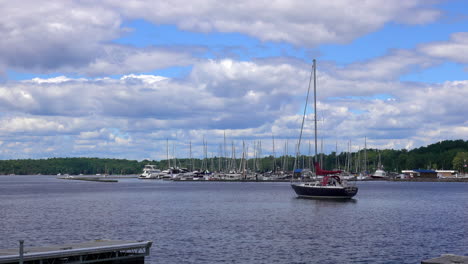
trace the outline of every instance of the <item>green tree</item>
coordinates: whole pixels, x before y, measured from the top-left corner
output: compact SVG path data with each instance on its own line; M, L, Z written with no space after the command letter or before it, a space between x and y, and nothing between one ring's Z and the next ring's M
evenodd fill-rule
M460 172L464 171L464 166L468 164L468 152L458 152L453 159L452 164L454 169L460 171Z

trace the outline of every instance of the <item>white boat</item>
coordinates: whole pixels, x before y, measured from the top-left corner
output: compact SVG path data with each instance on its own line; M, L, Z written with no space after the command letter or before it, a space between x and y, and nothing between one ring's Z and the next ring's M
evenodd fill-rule
M388 177L387 173L383 170L383 167L381 163L381 156L379 151L379 160L377 169L371 176L372 178L377 179L383 179L388 178Z
M352 180L356 178L356 176L350 173L345 173L347 172L340 174L340 178L346 180Z
M370 179L370 177L363 173L358 173L360 174L356 176L356 180L366 180Z
M170 168L161 172L159 178L165 180L191 180L195 175L195 173L191 172L187 169L183 168L176 168L170 167Z
M158 179L160 178L162 173L161 170L157 169L155 165L145 165L143 172L138 178L141 179Z
M381 169L377 169L371 176L372 178L379 179L383 179L388 177L387 173L383 170Z

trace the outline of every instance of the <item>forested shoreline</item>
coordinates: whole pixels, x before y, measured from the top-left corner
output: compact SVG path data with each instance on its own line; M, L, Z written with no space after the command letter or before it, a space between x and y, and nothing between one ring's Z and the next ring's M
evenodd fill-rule
M0 160L0 174L33 175L37 174L48 175L64 174L77 175L108 174L112 175L119 174L140 174L145 164L155 164L158 168L164 169L175 164L179 167L183 167L196 170L205 169L212 171L226 170L229 164L234 167L241 162L240 158L235 159L219 157L200 159L190 159L186 158L155 161L145 160L141 161L121 159L93 158L83 157L74 157L70 158L29 159L13 160ZM468 141L460 140L446 140L408 151L404 149L400 150L386 149L382 150L372 149L367 149L364 156L364 150L358 152L337 154L333 152L328 155L324 154L320 156L325 168L344 168L347 163L351 171L362 170L365 166L369 172L375 170L378 164L379 154L384 169L390 172L399 172L405 169L442 169L463 171L463 167L468 161ZM264 172L276 170L282 170L291 171L294 167L295 157L288 155L277 157L270 156L254 159L247 160L247 168L260 172ZM312 165L312 156L299 156L296 163L296 168L306 168ZM364 157L367 162L364 167Z

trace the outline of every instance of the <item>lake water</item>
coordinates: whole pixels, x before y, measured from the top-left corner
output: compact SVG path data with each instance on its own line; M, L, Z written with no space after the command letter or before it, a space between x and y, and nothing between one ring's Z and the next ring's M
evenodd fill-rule
M422 260L447 253L468 255L468 183L359 182L359 192L353 201L299 200L288 183L188 182L175 182L129 179L120 179L118 183L105 183L59 180L52 176L0 176L0 248L17 248L19 239L25 239L25 246L36 246L66 242L80 242L97 239L150 240L154 243L146 263L418 263Z

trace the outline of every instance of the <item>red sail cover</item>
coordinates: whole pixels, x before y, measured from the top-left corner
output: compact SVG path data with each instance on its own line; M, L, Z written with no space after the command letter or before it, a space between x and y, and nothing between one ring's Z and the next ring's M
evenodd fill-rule
M319 162L315 162L314 164L316 172L316 175L320 175L323 176L333 174L338 174L342 172L341 170L334 171L324 170L321 169L319 164L317 163Z

